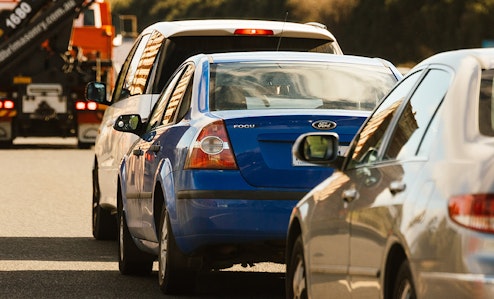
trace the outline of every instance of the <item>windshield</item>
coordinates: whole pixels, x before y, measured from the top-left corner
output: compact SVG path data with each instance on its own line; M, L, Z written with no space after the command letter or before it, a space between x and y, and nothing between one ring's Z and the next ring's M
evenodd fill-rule
M357 64L327 63L264 63L235 63L213 64L211 68L210 110L278 109L330 109L361 110L365 111L372 110L380 100L392 87L396 83L396 79L387 67L367 66Z

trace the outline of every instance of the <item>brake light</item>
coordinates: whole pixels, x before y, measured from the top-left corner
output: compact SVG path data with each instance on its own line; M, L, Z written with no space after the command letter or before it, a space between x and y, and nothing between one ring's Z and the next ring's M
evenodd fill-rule
M494 194L473 194L469 195L465 195L455 196L449 199L448 207L450 216L453 221L465 227L478 231L490 233L494 233Z
M203 128L190 149L189 155L184 168L193 169L237 169L237 165L234 156L233 151L230 147L230 143L224 123L220 120L209 124Z
M84 101L77 101L75 104L76 111L77 110L96 110L98 106L96 102Z
M87 102L87 109L90 110L96 110L98 106L96 102Z
M14 101L10 100L0 100L0 109L5 109L10 110L15 108L15 104Z
M247 28L243 28L245 29L236 29L234 32L234 34L239 35L274 35L274 34L273 30L261 29Z

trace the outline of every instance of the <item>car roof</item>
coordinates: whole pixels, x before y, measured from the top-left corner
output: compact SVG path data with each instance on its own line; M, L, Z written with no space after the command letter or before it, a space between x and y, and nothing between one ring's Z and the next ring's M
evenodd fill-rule
M461 64L463 60L467 58L471 58L475 59L482 68L487 69L494 68L494 48L472 48L468 49L464 49L448 51L443 52L430 56L432 57L427 58L415 66L414 69L418 69L431 64L441 64L448 65L453 68L457 69Z
M361 64L372 66L388 66L395 67L389 61L379 58L373 58L361 56L331 54L327 53L305 52L283 51L260 51L258 52L235 52L206 54L210 62L218 63L233 62L249 62L270 61L291 62L295 62L299 61L304 62L311 61L315 62L322 61L329 62Z
M277 37L281 36L295 38L305 38L324 39L336 42L336 39L332 33L327 30L325 25L317 23L308 23L304 24L300 23L278 21L262 20L229 19L204 19L200 20L189 20L160 22L156 23L146 28L142 33L147 33L156 30L162 33L165 37L184 36L212 36L233 35L236 29L269 29L273 31L273 36Z

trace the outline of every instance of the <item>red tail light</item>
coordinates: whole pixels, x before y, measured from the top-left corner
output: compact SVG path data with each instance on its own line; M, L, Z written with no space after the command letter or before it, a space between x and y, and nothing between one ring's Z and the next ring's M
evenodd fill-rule
M0 100L0 109L5 109L10 110L15 108L15 104L14 101L5 99L4 100Z
M494 233L494 194L474 194L470 195L461 195L450 198L448 207L449 209L449 214L452 220L463 226L474 230L483 232Z
M77 110L96 110L98 106L98 104L94 102L86 101L77 101L75 104L76 111Z
M192 146L189 153L185 168L192 169L237 169L237 165L234 156L233 151L230 147L230 142L223 121L215 121L202 129Z
M243 28L245 29L236 29L234 32L234 34L239 35L274 35L273 30L261 29L247 28Z

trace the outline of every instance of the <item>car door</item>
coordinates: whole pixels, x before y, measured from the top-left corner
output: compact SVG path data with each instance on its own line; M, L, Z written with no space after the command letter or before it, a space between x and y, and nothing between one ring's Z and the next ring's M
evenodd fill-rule
M431 188L412 188L416 184L424 184L421 170L428 157L418 150L424 136L447 90L451 77L449 71L438 69L428 69L414 74L394 90L368 122L367 127L382 115L387 114L390 121L387 126L384 122L376 127L384 133L372 150L375 155L372 159L356 165L353 171L360 183L349 203L350 233L350 250L349 271L350 283L353 297L380 297L382 290L381 283L385 271L384 267L390 236L399 234L404 219L418 217L425 208L424 198L428 198L424 193ZM414 82L419 82L407 96L407 91ZM385 107L397 108L389 115ZM366 148L373 143L369 142L362 148ZM399 95L402 89L404 98ZM409 190L418 190L413 193ZM365 129L361 133L367 133ZM397 105L387 105L392 103Z
M149 120L146 132L135 146L132 152L138 184L139 200L139 208L141 217L141 225L139 237L152 241L157 241L155 231L155 224L161 215L161 211L154 211L153 195L160 164L163 159L172 159L175 152L175 147L177 140L180 136L180 132L177 133L173 126L177 122L181 121L190 106L191 86L188 85L194 71L193 63L189 63L181 67L175 74L161 95L152 112Z
M348 208L358 197L358 192L362 184L371 184L371 181L363 182L367 170L365 166L371 164L377 157L382 141L394 115L406 97L409 90L420 77L420 72L411 76L405 83L394 89L385 102L380 105L371 118L366 121L353 140L348 153L350 159L346 168L333 174L330 178L331 182L325 185L326 189L319 192L321 198L315 198L313 203L317 206L312 209L313 213L309 216L311 229L308 243L309 253L309 271L310 281L318 283L311 283L311 294L316 298L322 298L332 293L339 298L350 298L352 287L349 280L349 269L351 254L350 244L351 230L350 224L352 211Z

